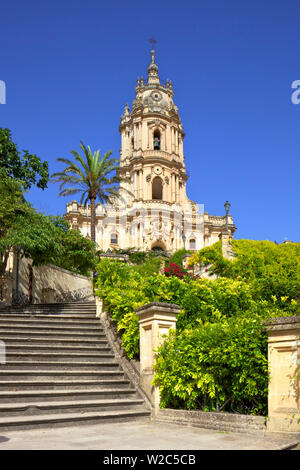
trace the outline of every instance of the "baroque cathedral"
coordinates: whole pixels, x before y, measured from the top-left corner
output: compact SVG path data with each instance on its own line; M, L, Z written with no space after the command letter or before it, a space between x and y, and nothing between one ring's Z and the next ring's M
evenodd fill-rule
M120 162L118 172L124 180L120 185L120 198L107 205L98 204L96 208L96 241L99 249L104 251L117 249L160 250L171 252L184 248L191 250L198 250L219 240L221 234L227 231L226 216L213 216L204 211L203 206L189 199L186 193L187 173L184 159L183 142L185 135L177 107L173 100L174 93L171 81L167 80L164 85L160 83L158 67L155 61L155 51L151 50L151 62L147 70L147 81L138 78L131 110L127 103L121 118L119 129L121 136ZM67 206L65 217L71 224L72 228L78 228L84 235L89 236L90 218L90 209L73 200ZM232 217L228 214L228 232L230 237L234 235L235 228Z

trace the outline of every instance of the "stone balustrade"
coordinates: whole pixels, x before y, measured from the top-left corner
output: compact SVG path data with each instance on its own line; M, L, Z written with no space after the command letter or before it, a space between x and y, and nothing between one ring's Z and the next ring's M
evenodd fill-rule
M270 378L268 400L268 411L267 430L271 432L282 432L300 436L300 316L273 319L267 323L268 339L268 355ZM176 329L177 316L181 310L178 305L158 302L152 302L137 309L136 313L139 318L140 340L140 385L150 400L154 409L154 415L159 416L160 393L158 388L152 385L154 374L153 366L155 362L155 351L160 346L171 329Z

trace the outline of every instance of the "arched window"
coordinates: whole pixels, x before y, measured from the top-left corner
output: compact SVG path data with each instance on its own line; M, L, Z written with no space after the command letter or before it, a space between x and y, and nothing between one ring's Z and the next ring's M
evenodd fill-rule
M195 250L196 248L196 240L194 239L190 239L189 243L189 247L191 250Z
M152 184L152 199L161 200L162 200L163 196L163 186L162 181L160 177L155 177Z
M161 148L161 135L159 130L155 130L153 136L153 146L154 150L160 150Z
M151 251L158 252L164 251L162 247L160 246L153 246L151 250Z
M133 152L134 148L134 137L132 137L131 140L131 149Z
M111 236L111 238L110 243L113 244L118 244L118 235L116 233L112 233Z

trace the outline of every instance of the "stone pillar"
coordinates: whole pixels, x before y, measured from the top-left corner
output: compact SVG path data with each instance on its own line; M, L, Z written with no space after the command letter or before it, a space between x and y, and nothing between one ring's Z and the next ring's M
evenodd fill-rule
M162 259L160 265L159 273L161 274L165 274L164 273L166 262L164 259Z
M134 145L134 150L138 149L137 148L137 124L135 124L133 125L134 131L133 130Z
M173 173L171 174L172 188L172 198L171 202L173 203L176 202L175 196L176 192L175 181L175 174Z
M267 425L268 431L277 432L289 432L300 434L300 332L300 315L292 317L285 317L277 318L267 322L268 338L268 358L270 379L269 383L268 404L268 411L269 419Z
M139 199L142 199L143 197L142 192L143 188L142 175L143 170L141 169L139 172Z
M171 130L171 141L172 153L175 153L175 129L172 125Z
M138 184L137 171L134 171L134 195L135 201L138 197Z
M184 269L187 269L189 267L188 264L189 259L193 256L192 254L188 253L186 253L182 258L182 264Z
M7 306L12 304L12 292L13 278L12 274L8 273L7 272L4 276L0 276L0 306Z
M229 241L233 238L227 233L222 232L219 236L220 240L221 238L222 247L222 251L223 257L227 259L232 260L235 258Z
M103 300L97 296L95 297L96 309L96 317L101 319L99 320L102 320L104 316L106 320L107 316L105 310L104 312Z
M159 409L160 397L159 388L152 385L152 381L154 376L153 366L155 362L155 355L154 350L158 348L164 341L163 335L168 335L170 329L176 329L176 317L180 312L180 308L178 305L158 302L152 302L141 307L136 310L136 313L139 317L140 343L140 384L143 389L153 404L155 413Z
M43 288L42 291L42 303L48 304L51 303L55 303L56 301L55 293L55 289L51 288Z

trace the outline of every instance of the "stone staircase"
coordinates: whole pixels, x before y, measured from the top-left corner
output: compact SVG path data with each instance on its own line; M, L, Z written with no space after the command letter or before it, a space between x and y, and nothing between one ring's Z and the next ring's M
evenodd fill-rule
M0 431L18 429L74 425L75 423L87 424L111 421L123 421L144 419L151 414L144 401L124 373L111 350L102 325L96 315L95 302L79 302L66 304L33 305L29 307L0 310L0 340L4 341L6 346L6 364L0 364Z

